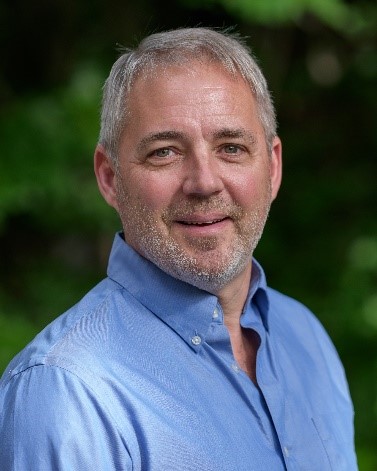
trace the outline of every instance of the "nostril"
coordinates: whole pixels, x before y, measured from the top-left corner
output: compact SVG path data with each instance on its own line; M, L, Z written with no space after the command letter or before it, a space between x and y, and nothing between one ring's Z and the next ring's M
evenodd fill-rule
M214 175L207 172L203 172L195 176L191 176L186 179L183 184L183 190L185 194L207 196L221 191L223 187L221 179Z

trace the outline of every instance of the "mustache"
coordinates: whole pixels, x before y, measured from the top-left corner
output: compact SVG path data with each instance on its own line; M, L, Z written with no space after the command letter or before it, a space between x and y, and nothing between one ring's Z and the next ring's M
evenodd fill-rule
M210 198L194 198L187 200L183 200L165 209L162 214L162 218L165 223L167 223L184 218L186 216L194 214L204 214L214 212L220 213L234 220L238 220L244 213L244 211L238 203L226 201L220 197L214 197Z

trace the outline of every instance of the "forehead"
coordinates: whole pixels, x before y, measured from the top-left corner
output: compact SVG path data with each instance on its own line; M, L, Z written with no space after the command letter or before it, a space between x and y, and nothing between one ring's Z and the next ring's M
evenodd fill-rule
M130 121L144 119L147 114L149 119L163 119L169 116L182 116L213 118L217 116L226 116L237 115L245 117L245 109L255 115L256 111L256 103L249 84L238 74L233 74L228 71L219 63L209 61L207 62L191 61L180 65L163 65L152 68L136 79L127 99L127 105Z

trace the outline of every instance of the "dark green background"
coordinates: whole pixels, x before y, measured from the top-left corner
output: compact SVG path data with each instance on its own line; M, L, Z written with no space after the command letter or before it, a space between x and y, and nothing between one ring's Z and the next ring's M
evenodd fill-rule
M315 312L332 336L345 366L356 411L356 444L361 471L375 471L377 467L377 230L376 206L377 92L377 5L376 1L288 0L151 1L85 0L1 0L0 8L0 370L4 369L10 358L46 324L78 300L105 272L107 256L114 232L119 226L116 216L103 202L97 190L92 168L92 156L97 137L101 87L120 45L131 46L148 33L179 26L235 26L249 41L268 79L276 104L284 148L284 182L278 199L275 203L262 241L256 254L265 267L270 285L304 302Z

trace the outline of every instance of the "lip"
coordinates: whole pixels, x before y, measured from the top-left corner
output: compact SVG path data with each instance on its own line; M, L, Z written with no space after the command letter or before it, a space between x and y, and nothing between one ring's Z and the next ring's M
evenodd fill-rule
M224 220L230 219L228 215L219 213L212 213L208 214L193 214L185 216L179 217L174 221L183 225L208 225L215 224Z
M204 236L217 235L227 227L232 221L230 217L226 215L215 214L211 215L192 215L184 217L177 219L174 223L175 226L188 235L197 236Z

